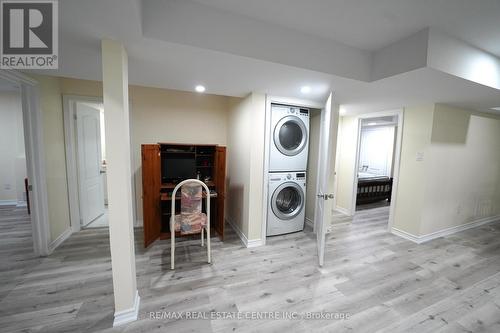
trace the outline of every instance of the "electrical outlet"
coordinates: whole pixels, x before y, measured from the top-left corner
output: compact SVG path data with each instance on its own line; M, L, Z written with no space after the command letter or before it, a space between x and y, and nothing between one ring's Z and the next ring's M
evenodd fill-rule
M11 190L11 184L4 184L4 190Z

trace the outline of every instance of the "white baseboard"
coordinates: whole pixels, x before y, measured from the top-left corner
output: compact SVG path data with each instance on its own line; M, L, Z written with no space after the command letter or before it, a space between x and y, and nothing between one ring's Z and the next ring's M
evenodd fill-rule
M248 240L247 243L246 247L249 248L257 247L262 246L264 245L264 241L263 243L262 239L251 239L253 240Z
M227 219L227 221L235 231L238 236L245 247L250 248L256 247L264 245L264 242L260 239L253 239L249 240L240 229L240 228L235 225L230 219Z
M143 227L143 220L141 219L137 219L135 222L134 227Z
M53 241L49 244L49 254L51 253L67 239L71 236L72 232L72 228L70 227L67 229Z
M27 207L27 202L25 201L17 201L16 206L17 207Z
M117 312L115 312L114 316L113 327L119 326L128 323L135 321L138 319L138 315L140 302L140 297L137 290L136 291L135 296L134 303L133 307L129 309Z
M421 244L437 238L445 237L456 233L464 231L469 229L478 227L493 222L500 221L500 214L495 216L487 217L478 219L468 223L448 228L424 235L418 236L396 228L394 226L391 230L391 233L416 243Z
M18 202L16 201L18 200L0 200L0 206L16 206Z
M343 214L348 216L352 216L351 211L345 208L338 206L337 206L333 209Z

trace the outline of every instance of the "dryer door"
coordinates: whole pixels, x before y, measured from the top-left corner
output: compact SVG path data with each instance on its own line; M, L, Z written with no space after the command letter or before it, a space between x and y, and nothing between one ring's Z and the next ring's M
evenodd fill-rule
M294 156L300 153L307 145L307 136L308 138L306 127L301 119L296 116L286 116L277 123L274 129L274 143L277 149L283 154L289 156Z
M304 196L304 192L300 186L296 183L292 182L286 182L277 187L272 196L271 205L272 210L276 217L282 220L288 220L293 218L297 216L302 210L304 206L305 202Z

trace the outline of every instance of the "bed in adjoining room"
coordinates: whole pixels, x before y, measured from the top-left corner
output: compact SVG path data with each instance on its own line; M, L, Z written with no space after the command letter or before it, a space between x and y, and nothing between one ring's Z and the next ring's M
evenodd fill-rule
M366 172L359 172L358 175L357 198L356 203L358 205L372 203L387 200L389 203L391 199L393 178L381 175L374 174Z

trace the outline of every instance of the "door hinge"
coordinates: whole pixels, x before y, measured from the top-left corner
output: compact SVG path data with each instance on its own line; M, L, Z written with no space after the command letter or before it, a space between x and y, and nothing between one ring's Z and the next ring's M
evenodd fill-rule
M31 185L32 184L28 185L28 191L32 191L33 190L33 186Z
M76 119L77 121L77 115L75 114L73 116L75 121Z

